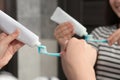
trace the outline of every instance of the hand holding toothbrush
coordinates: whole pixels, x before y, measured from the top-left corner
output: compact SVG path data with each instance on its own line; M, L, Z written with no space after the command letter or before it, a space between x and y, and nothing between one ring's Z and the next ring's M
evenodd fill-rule
M86 42L87 41L98 42L102 42L106 43L108 41L106 39L102 40L94 40L91 35L88 35L87 30L85 27L72 17L59 7L58 6L51 17L51 20L57 23L58 24L60 24L58 26L55 30L54 34L58 42L60 43L62 50L64 50L66 46L66 42L70 39L71 39L71 37L75 34L76 34L81 37L85 37ZM68 21L70 22L67 22Z
M66 48L66 53L62 55L61 54L62 65L64 72L68 80L96 80L95 78L94 65L96 61L97 54L96 49L91 46L92 45L87 44L85 40L81 39L82 40L75 39L77 38L73 38L71 39L70 39Z

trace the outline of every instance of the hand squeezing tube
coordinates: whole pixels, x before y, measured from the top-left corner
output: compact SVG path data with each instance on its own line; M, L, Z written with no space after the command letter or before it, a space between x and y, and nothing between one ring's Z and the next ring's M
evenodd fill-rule
M60 56L60 53L48 53L47 50L46 46L42 45L40 41L39 42L39 37L31 31L21 24L6 14L2 11L0 9L0 29L5 32L5 33L10 34L16 30L17 29L21 30L20 31L20 33L17 39L18 40L30 46L31 47L37 46L38 48L38 52L44 54L52 56ZM96 40L92 39L92 36L88 35L88 34L85 27L83 26L73 18L66 13L60 8L58 7L55 11L51 18L51 20L55 21L56 23L60 24L64 22L69 21L73 23L75 31L76 34L80 36L85 36L85 40L87 41L102 42L107 42L107 40Z
M20 33L17 39L18 40L30 46L31 47L37 46L38 48L38 52L40 53L49 55L54 56L59 56L57 55L61 56L60 55L59 53L48 53L47 50L46 46L42 45L40 41L39 42L39 37L31 31L21 24L15 20L11 17L7 15L7 14L0 10L0 29L4 32L8 34L10 34L16 30L17 29L21 30L20 31Z
M105 42L106 44L107 40L106 39L100 40L94 40L92 35L88 35L87 30L85 27L72 17L64 11L59 7L57 7L51 18L51 20L59 24L63 23L68 21L72 23L74 27L74 31L78 36L83 37L84 36L86 41L99 42Z

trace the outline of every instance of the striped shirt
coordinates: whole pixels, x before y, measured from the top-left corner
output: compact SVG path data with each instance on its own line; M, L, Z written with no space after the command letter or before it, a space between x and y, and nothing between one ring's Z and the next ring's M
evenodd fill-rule
M95 68L96 74L96 76L97 80L120 80L120 44L119 46L116 42L114 45L110 46L109 47L108 43L101 43L89 42L90 44L94 46L97 50L98 54ZM93 30L91 34L93 35L95 39L107 39L111 33L112 34L117 28L116 25L114 25L107 27L108 26L104 27L106 26L103 27L99 27L94 30Z

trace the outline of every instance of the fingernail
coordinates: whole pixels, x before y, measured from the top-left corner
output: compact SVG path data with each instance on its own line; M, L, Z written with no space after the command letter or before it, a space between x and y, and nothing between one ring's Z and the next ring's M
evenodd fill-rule
M68 42L68 41L67 39L65 42L65 46Z
M112 44L112 42L107 43L109 44L110 47Z
M18 28L14 31L17 33L21 32L20 31Z
M16 29L13 33L13 34L18 35L20 33L19 29Z
M60 54L62 55L66 52L63 51L61 51Z

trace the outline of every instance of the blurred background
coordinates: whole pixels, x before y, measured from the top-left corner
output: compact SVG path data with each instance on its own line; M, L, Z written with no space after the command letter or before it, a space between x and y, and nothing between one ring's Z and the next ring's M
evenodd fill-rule
M55 39L53 35L54 30L57 25L58 24L56 24L50 20L50 18L57 6L59 6L63 9L69 14L77 20L86 27L89 33L96 27L104 25L109 25L113 23L110 23L116 20L116 17L111 10L107 2L109 0L0 0L0 9L2 10L12 17L17 20L22 24L35 33L40 37L40 41L45 45L46 45L49 52L59 52L59 46ZM57 77L60 80L66 80L66 79L62 70L60 59L60 58L43 55L38 54L37 49L38 48L32 48L26 45L27 46L25 46L17 52L17 53L12 59L9 64L4 67L0 72L5 71L9 72L19 80L50 80L50 78L53 80L52 78L53 76L54 80L58 80Z

